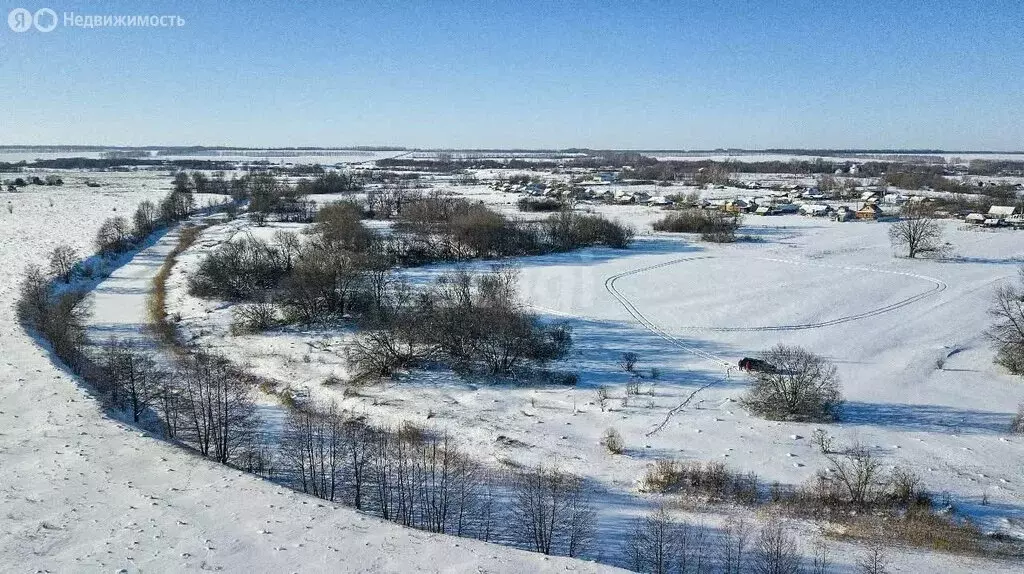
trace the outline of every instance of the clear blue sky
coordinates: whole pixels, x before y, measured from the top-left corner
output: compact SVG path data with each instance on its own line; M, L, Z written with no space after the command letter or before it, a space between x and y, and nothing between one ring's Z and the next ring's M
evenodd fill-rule
M763 148L768 147L1024 149L1024 0L801 2L686 1L644 2L345 2L296 1L262 5L231 1L195 2L5 0L0 33L0 144L219 145L261 146L396 145L423 147ZM57 29L49 33L15 33L6 25L7 13L20 6L83 14L180 14L186 21L184 28Z

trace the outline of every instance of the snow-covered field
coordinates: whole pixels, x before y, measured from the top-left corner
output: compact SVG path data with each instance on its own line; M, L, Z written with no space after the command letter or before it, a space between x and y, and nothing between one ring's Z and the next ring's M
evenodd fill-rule
M140 200L157 200L171 187L168 177L141 172L134 174L85 173L102 188L87 188L71 172L61 174L69 184L58 188L30 186L24 193L0 194L0 261L6 277L0 284L0 484L0 572L172 572L210 570L229 572L506 572L603 571L605 567L566 559L550 558L475 541L412 531L307 497L200 458L110 418L72 375L53 363L47 351L24 333L14 319L14 296L21 271L30 263L44 263L48 251L62 242L90 254L93 235L104 218L118 214L130 215ZM168 236L119 270L97 289L94 321L121 328L135 328L142 321L140 299L174 236Z
M577 348L564 366L581 374L578 387L536 387L461 380L449 374L415 372L405 379L342 396L343 385L323 386L328 376L346 378L345 333L335 331L279 332L243 337L229 337L230 306L187 296L183 281L208 249L252 229L238 221L209 229L197 246L182 256L171 278L170 308L183 316L181 327L201 344L289 385L301 395L330 399L377 422L395 424L405 420L454 431L468 450L490 463L553 463L590 478L601 494L602 550L621 543L622 520L645 510L653 501L637 492L637 481L654 459L722 460L737 470L757 472L767 483L802 484L826 463L808 437L822 427L844 445L859 440L889 464L913 468L933 493L948 492L955 505L987 530L1024 537L1024 440L1005 433L1011 417L1024 396L1024 384L992 364L993 351L983 335L990 321L986 313L994 286L1013 277L1024 259L1021 233L964 231L952 222L944 223L946 237L957 249L947 261L912 261L893 257L885 223L842 223L796 216L748 218L742 231L760 240L719 247L650 231L649 224L660 212L640 206L596 206L596 210L634 224L642 234L630 250L589 249L574 253L520 259L521 292L540 314L572 324ZM747 383L732 367L738 359L779 343L802 345L837 362L847 402L841 423L828 425L770 422L748 415L737 403ZM893 563L904 572L1020 571L1012 565L969 561L949 555L902 550ZM624 351L638 352L642 369L658 368L662 376L639 395L625 397L626 376L616 363ZM509 210L510 199L478 185L451 189ZM613 457L599 443L607 428L616 428L625 440L626 454ZM426 281L451 267L437 266L407 271L417 281ZM604 412L597 404L596 388L607 385L613 400ZM843 562L852 565L855 547L833 542ZM269 238L272 227L257 231Z

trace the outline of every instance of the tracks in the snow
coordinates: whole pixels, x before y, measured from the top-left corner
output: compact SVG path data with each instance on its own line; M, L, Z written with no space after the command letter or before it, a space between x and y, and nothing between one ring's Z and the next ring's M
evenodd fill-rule
M671 344L698 357L711 361L725 370L724 376L706 383L695 390L680 404L669 411L663 421L645 435L650 436L660 431L672 417L687 406L696 395L710 387L728 379L732 366L731 362L680 340L660 327L642 312L626 297L618 290L615 284L621 278L685 262L713 258L712 256L691 256L643 267L612 275L605 280L605 288L637 322ZM931 289L882 307L856 314L819 322L787 325L744 327L680 327L681 330L723 332L790 331L811 329L837 325L888 313L936 294L946 289L947 284L939 279L910 273L863 267L839 266L781 259L761 258L766 261L799 265L809 265L851 271L879 272L910 277L927 281L934 285Z
M683 262L711 258L707 256L697 256L678 259L613 275L605 279L605 288L626 310L630 315L646 328L675 346L697 356L714 362L727 369L732 366L731 362L725 360L708 352L687 344L681 341L661 328L646 316L627 298L619 292L615 285L616 281L623 277Z
M675 329L687 331L724 332L747 332L792 331L826 327L863 319L891 312L934 295L946 289L948 285L940 279L912 273L866 267L842 266L775 258L758 258L762 260L787 264L813 266L848 271L859 271L890 274L918 279L932 283L932 288L888 305L863 312L818 322L762 326L739 327L681 326ZM686 261L712 258L711 255L678 259L632 270L609 277L605 283L606 289L636 318L636 308L614 286L615 281L622 277L641 273ZM643 321L639 321L647 327L652 328ZM659 335L665 332L657 328Z

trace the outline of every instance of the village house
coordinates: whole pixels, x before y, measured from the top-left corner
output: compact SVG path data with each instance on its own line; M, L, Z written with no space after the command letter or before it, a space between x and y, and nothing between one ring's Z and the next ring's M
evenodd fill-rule
M725 204L725 211L732 213L746 213L756 210L757 206L753 201L742 199L736 199L730 201Z
M988 218L1001 219L999 220L1005 219L1016 214L1018 209L1014 206L1004 206L992 205L988 212Z
M861 208L856 211L855 217L860 220L876 220L882 215L882 211L880 207L873 203L865 203Z
M863 191L860 197L860 201L867 203L875 203L879 201L880 196L879 192L875 191Z
M824 204L805 204L800 207L800 214L807 216L822 217L830 215L833 210L832 207Z
M833 219L838 222L844 222L852 220L854 218L855 214L854 210L844 205L839 207L834 211L833 215Z

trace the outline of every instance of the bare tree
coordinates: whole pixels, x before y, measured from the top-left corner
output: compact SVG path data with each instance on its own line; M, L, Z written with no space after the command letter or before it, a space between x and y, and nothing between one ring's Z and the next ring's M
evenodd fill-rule
M180 413L179 437L193 446L202 454L223 463L229 463L236 451L251 442L258 421L248 382L222 358L201 354L191 357L182 367L178 376L179 387L178 402Z
M824 542L819 540L814 543L812 562L810 570L810 574L827 574L831 563L828 552L828 548Z
M928 211L919 206L910 205L903 209L900 220L892 224L889 229L889 237L894 248L901 248L905 250L907 257L914 258L920 255L940 255L944 249L941 226L937 220L933 219Z
M289 476L303 491L326 500L334 501L341 491L343 464L346 460L346 451L344 421L333 402L324 412L302 409L294 409L290 412L281 441L281 450Z
M835 419L842 400L836 366L824 358L799 347L780 345L761 353L761 357L767 367L751 373L752 385L743 399L744 406L759 415L776 420L819 421L830 421Z
M78 254L74 249L66 245L59 245L52 250L49 255L50 271L51 275L65 283L69 282L78 262Z
M751 532L750 526L745 520L741 519L732 519L727 522L723 530L719 553L721 569L724 574L740 574L746 571L745 563Z
M627 373L634 373L637 361L638 361L638 354L634 352L623 352L618 365Z
M868 449L860 445L854 445L846 451L845 455L829 455L830 472L823 477L839 486L849 503L862 507L873 503L881 492L885 490L886 480L882 463L872 455Z
M104 221L97 232L95 243L98 252L102 255L109 255L123 252L130 248L132 240L132 234L131 229L126 219L120 216L115 216Z
M154 231L159 224L159 212L156 206L153 202L147 200L140 203L133 216L133 222L135 233L140 237L145 237Z
M102 363L112 399L118 408L127 408L131 413L134 422L139 422L144 412L159 401L162 392L168 380L168 373L157 365L153 358L139 349L130 341L111 339L104 346Z
M796 540L781 521L773 519L764 526L754 546L752 554L752 572L759 574L799 574L801 565L801 559L797 547Z
M1016 374L1024 374L1024 266L1019 271L1019 285L1014 284L1004 285L997 288L989 314L995 319L995 323L988 332L988 336L998 345L997 362Z
M173 184L173 193L189 193L193 190L191 177L189 176L188 172L183 171L179 171L175 173L172 184Z
M878 542L874 541L868 547L862 555L856 560L857 571L863 574L886 574L889 572L888 567L888 560L884 552L882 545Z
M593 535L593 510L586 495L582 478L556 469L540 467L518 473L513 482L512 505L510 520L513 534L535 551L547 554L562 552L577 557L585 548Z
M301 251L302 243L299 235L293 232L279 230L274 233L273 238L277 245L281 256L285 258L285 270L291 271L294 260L298 257Z
M667 574L679 571L680 554L683 550L683 534L686 525L680 525L662 506L648 515L634 520L632 529L624 544L624 550L631 569L638 572L648 572L654 574Z

